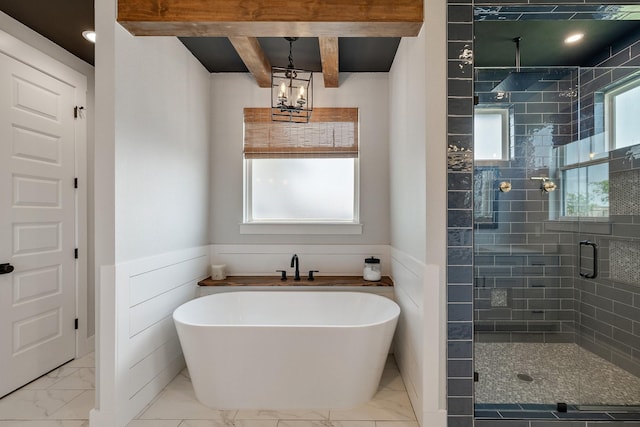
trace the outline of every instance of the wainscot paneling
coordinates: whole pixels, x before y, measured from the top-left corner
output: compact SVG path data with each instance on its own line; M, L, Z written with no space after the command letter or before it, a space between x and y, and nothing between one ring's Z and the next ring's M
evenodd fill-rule
M210 260L209 246L181 250L119 264L114 267L103 267L101 277L101 301L114 301L115 313L101 313L101 325L108 325L102 333L112 335L116 345L99 349L98 367L102 384L100 401L108 403L104 407L120 408L113 413L103 408L93 412L91 417L100 425L123 427L147 405L185 366L181 348L171 314L179 306L197 295L197 282L208 276Z

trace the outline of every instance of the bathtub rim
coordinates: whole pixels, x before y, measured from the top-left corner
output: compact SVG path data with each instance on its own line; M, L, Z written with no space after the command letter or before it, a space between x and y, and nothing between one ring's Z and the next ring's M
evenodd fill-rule
M312 329L323 328L338 328L343 329L352 328L354 329L372 327L384 324L399 318L401 311L400 306L393 300L384 296L372 293L352 291L318 291L312 290L304 292L283 290L277 293L298 294L303 293L307 294L312 293L324 294L357 295L368 295L366 298L374 299L381 298L388 301L384 304L390 303L393 312L383 319L375 322L352 324L294 324L272 323L255 323L245 324L229 323L225 324L219 323L197 323L183 320L177 318L177 313L185 306L195 301L205 298L226 295L237 292L255 294L273 294L273 291L253 291L238 289L237 291L216 293L195 298L182 304L173 311L172 315L173 321L189 327L212 328L308 328Z

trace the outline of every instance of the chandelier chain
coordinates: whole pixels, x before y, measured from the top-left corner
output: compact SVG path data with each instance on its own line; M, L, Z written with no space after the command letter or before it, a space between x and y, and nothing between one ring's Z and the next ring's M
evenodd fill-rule
M293 60L292 51L293 40L289 40L290 47L288 59L289 60L289 64L288 67L292 69L294 68Z

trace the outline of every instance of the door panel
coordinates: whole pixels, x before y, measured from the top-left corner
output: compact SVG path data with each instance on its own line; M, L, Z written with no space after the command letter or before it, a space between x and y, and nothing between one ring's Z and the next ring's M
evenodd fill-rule
M0 395L1 397L75 357L75 340L74 319L76 315L76 268L74 256L75 240L75 192L73 185L75 170L75 134L73 112L74 88L58 80L5 55L0 54L0 263L9 263L16 268L12 273L0 275Z

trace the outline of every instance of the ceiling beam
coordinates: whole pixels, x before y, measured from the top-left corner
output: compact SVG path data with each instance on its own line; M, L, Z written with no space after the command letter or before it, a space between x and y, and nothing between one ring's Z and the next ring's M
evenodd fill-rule
M314 37L322 36L385 37L417 36L423 22L423 0L308 0L296 2L287 2L286 7L280 0L118 0L118 22L135 35L166 36L199 36Z
M337 88L339 85L339 58L338 37L319 37L319 43L324 85L327 88Z
M267 88L271 87L271 66L257 39L253 37L231 36L229 39L242 60L255 79L260 88Z

